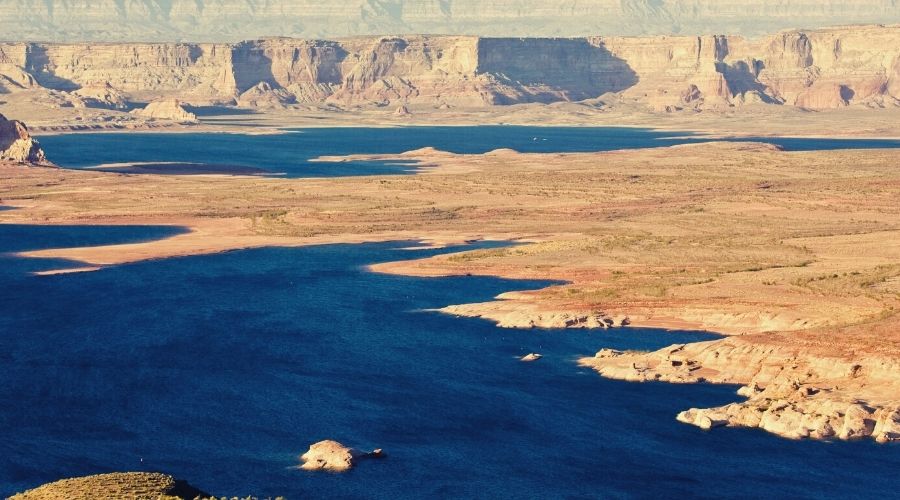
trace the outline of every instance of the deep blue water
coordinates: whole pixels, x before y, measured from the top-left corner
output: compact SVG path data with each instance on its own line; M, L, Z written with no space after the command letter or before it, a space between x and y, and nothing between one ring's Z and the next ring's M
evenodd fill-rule
M118 225L106 226L50 225L39 226L16 224L3 224L0 228L0 254L4 253L55 248L64 248L134 243L154 240L186 233L188 229L177 226Z
M604 347L646 349L710 338L700 333L628 329L606 331L506 330L480 320L455 318L419 310L457 303L486 300L503 291L541 287L548 283L469 277L427 279L373 274L361 268L369 263L433 255L445 250L402 250L406 243L261 249L139 263L89 273L36 277L26 273L55 263L3 257L0 268L0 495L64 477L118 470L161 470L218 495L285 495L290 498L469 498L726 497L892 498L900 487L900 447L858 443L790 442L759 431L724 428L709 433L674 421L675 413L689 407L722 404L736 399L733 386L637 384L606 380L575 365L575 359ZM62 228L0 226L0 251L120 242L164 236L172 228ZM344 476L301 471L292 467L309 444L329 437L363 448L383 447L389 458L362 463ZM521 363L516 357L535 350L547 356L536 363Z
M427 147L458 153L482 153L499 148L511 148L521 152L584 152L653 147L708 141L684 132L670 132L636 128L584 127L473 126L467 127L343 128L296 129L289 133L277 135L255 135L208 133L106 133L45 136L40 139L51 160L64 167L79 168L110 164L145 162L175 162L183 165L171 167L178 173L193 170L200 173L246 173L254 169L296 177L319 177L410 173L414 167L408 163L371 161L346 163L321 163L308 160L325 155L374 154L392 154ZM900 147L900 140L765 138L742 139L776 143L789 150L808 150Z

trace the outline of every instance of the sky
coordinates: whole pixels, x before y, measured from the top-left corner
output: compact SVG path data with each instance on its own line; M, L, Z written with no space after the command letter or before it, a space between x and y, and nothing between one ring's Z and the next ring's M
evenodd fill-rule
M721 34L757 36L788 28L815 28L832 25L868 23L900 24L900 0L478 0L0 0L0 37L10 41L198 41L224 42L273 36L317 38L388 34L458 34L492 36L559 36L681 34Z

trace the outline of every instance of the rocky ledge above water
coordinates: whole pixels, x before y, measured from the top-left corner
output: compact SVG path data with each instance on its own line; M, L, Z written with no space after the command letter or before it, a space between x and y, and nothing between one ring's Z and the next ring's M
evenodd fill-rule
M674 383L696 383L701 382L743 384L737 393L748 400L708 409L691 408L676 415L679 421L707 429L725 426L759 428L790 439L849 439L871 438L880 443L900 441L900 386L896 378L900 365L896 359L882 356L858 356L851 359L813 355L772 343L760 343L737 337L708 342L676 345L651 353L602 349L594 357L580 359L580 364L594 369L604 377L636 382L659 381Z
M604 311L571 309L572 310L554 310L526 300L512 300L526 295L512 292L499 295L497 300L491 302L454 305L441 308L441 312L457 316L483 318L494 322L501 328L571 328L604 329L630 325L632 319L622 314L610 314Z

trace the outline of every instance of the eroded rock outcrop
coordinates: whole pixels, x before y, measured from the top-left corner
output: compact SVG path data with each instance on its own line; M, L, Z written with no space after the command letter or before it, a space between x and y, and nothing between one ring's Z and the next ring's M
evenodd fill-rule
M33 76L20 67L12 63L8 62L0 62L0 93L5 94L18 92L32 89L40 87ZM2 54L0 52L0 61L3 61Z
M324 440L311 445L308 451L300 456L301 468L308 470L323 470L333 472L344 472L353 467L359 460L369 458L381 458L385 456L381 449L376 449L371 452L365 452L352 448L347 447L337 441L329 440Z
M187 124L197 123L199 121L196 115L187 111L178 100L172 99L155 101L148 104L145 108L134 110L133 113L145 118L156 120L164 120Z
M723 426L756 427L789 439L840 439L844 440L872 438L881 443L900 441L900 407L876 407L852 401L840 401L810 398L805 394L793 397L774 397L770 394L763 395L768 389L744 403L735 403L713 409L692 409L681 412L676 418L680 421L706 429ZM798 391L815 393L817 389L797 389Z
M261 82L240 95L237 101L238 105L243 107L260 108L283 108L289 105L298 102L296 96L286 89L278 88L273 88L272 85L266 82Z
M10 120L0 114L0 160L37 164L48 164L45 154L40 145L36 140L32 138L25 124L16 120Z
M126 95L108 83L103 83L98 85L84 86L71 93L81 98L86 106L119 110L124 110L128 108L128 101Z
M705 409L692 408L678 414L677 420L706 429L725 426L759 428L790 439L848 439L871 438L879 442L900 441L900 383L895 376L900 370L900 361L889 357L871 355L846 358L819 356L802 349L785 346L748 336L701 343L676 345L651 353L622 351L603 349L593 357L580 360L582 365L591 367L605 377L635 382L660 381L675 383L694 383L703 382L741 384L738 394L745 397L746 401Z
M603 311L593 310L566 310L546 309L537 303L527 300L529 296L516 292L508 292L498 296L498 300L490 302L453 305L439 309L444 313L458 316L482 318L495 322L501 328L571 328L604 329L629 325L632 321L628 316L620 314L609 314Z

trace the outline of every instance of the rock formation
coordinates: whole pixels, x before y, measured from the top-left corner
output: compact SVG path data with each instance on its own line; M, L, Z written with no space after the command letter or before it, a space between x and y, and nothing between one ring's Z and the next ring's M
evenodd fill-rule
M0 114L0 160L14 161L16 162L38 164L47 164L47 160L44 152L37 141L32 138L25 124L16 120L9 120Z
M545 310L539 305L527 300L515 300L527 296L516 292L508 292L499 295L495 301L482 303L475 303L446 306L439 311L457 316L482 318L495 322L500 328L584 328L591 329L598 328L605 329L629 325L632 321L628 316L620 314L611 315L603 311L573 311Z
M729 108L754 104L799 106L812 109L860 105L881 107L900 104L900 27L860 26L819 30L783 32L753 41L737 36L705 36L549 38L482 38L470 36L418 36L355 38L331 41L280 38L248 41L235 44L140 43L122 44L68 44L0 43L0 85L10 93L43 88L83 100L83 105L121 108L124 100L146 101L172 98L238 103L242 106L283 108L301 104L393 106L416 104L457 107L585 100L615 94L613 98L671 112L686 109Z
M119 110L124 110L128 108L127 97L120 91L108 83L104 83L99 85L87 86L82 87L72 93L82 99L86 107L92 107L105 108Z
M145 108L134 110L133 113L146 118L157 120L164 120L187 124L198 123L196 115L185 110L179 101L174 99L166 99L168 100L155 101L148 104Z
M142 500L175 499L193 500L200 498L212 498L210 495L168 475L157 473L132 472L103 474L62 480L47 484L12 496L9 500L71 500L118 499Z
M693 344L671 346L653 353L631 352L603 349L592 358L584 358L579 362L594 369L605 377L635 382L662 381L673 383L694 383L703 382L741 384L738 394L747 400L709 409L688 409L676 415L679 421L707 429L724 426L759 428L787 438L836 439L872 438L879 442L900 441L900 382L896 377L900 367L894 360L880 356L860 355L844 358L818 356L807 349L765 341L756 343L753 335Z
M0 94L8 94L28 90L39 87L33 76L25 71L21 67L9 62L0 62ZM3 61L2 57L0 57L0 61Z
M267 82L260 82L255 86L242 93L237 100L238 105L243 107L260 108L283 108L289 105L297 102L297 97L290 92L284 89L277 89Z
M0 0L0 27L6 38L45 40L187 40L234 41L264 34L275 36L329 37L401 33L478 34L486 36L582 36L599 33L623 35L730 32L752 35L800 26L817 27L840 24L893 22L900 19L900 4L892 0L855 0L851 2L832 0L756 0L749 9L746 4L713 0L508 0L499 3L474 0L349 0L327 3L311 0L96 0L89 1L53 0L34 1Z
M338 442L331 440L324 440L311 445L308 451L299 457L302 462L301 468L308 470L324 470L332 472L345 472L354 466L358 460L366 458L380 458L385 455L380 448L369 452L365 452L347 447Z

